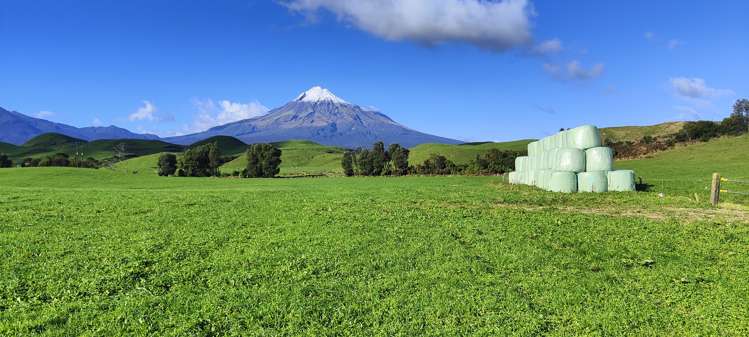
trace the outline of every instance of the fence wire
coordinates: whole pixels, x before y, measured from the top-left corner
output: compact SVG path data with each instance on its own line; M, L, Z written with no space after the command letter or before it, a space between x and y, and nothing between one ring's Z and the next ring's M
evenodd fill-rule
M722 182L726 182L742 184L749 184L749 180L737 179L720 178Z
M728 190L720 190L720 193L734 194L741 195L749 195L749 192L732 191Z

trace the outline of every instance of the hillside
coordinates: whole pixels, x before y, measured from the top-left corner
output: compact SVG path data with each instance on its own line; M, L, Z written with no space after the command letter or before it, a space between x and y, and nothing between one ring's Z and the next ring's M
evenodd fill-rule
M248 146L249 145L236 138L228 136L214 136L198 142L194 143L189 147L193 147L211 143L216 143L218 146L222 155L238 155L246 152Z
M113 165L113 169L116 171L133 174L156 175L157 171L158 158L163 152L151 154L125 160L117 163Z
M680 132L686 122L667 122L661 124L646 126L626 126L601 128L601 135L604 140L621 141L637 141L646 136L656 137L669 135Z
M125 152L131 156L139 156L162 152L177 152L182 151L183 147L179 145L172 144L157 140L144 140L132 139L110 140L99 140L88 142L83 140L60 134L48 133L33 138L22 145L14 148L9 147L8 155L17 162L27 157L38 158L58 153L65 153L72 156L77 152L82 153L84 157L92 157L99 160L110 158L114 155L114 147L124 143Z
M18 150L18 146L8 143L0 142L0 154L10 154L14 153Z
M272 143L282 150L281 176L313 175L328 174L338 174L342 173L341 164L341 159L345 150L340 148L321 145L310 141L287 141L283 142ZM222 173L230 173L244 169L246 165L246 156L239 156L238 158L228 163L221 167Z
M717 172L730 179L749 180L749 134L738 137L724 137L706 142L686 146L682 145L670 150L658 153L642 159L632 160L625 160L616 162L616 168L632 169L647 183L652 185L653 191L691 196L696 192L704 201L708 198L712 172ZM749 185L730 183L723 183L725 189L749 192ZM725 195L724 200L735 201L749 201L747 197L736 195Z
M422 162L427 159L433 154L443 155L457 164L467 164L478 155L483 154L492 149L519 151L526 151L527 144L533 141L529 139L514 141L504 142L468 143L456 145L442 144L422 144L410 149L409 163L412 165Z

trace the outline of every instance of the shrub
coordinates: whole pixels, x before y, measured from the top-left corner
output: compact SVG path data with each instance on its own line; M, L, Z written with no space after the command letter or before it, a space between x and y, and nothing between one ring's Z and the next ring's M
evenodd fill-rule
M158 176L169 176L174 174L177 168L177 157L173 154L166 153L159 156L158 163Z
M482 175L490 175L503 174L514 170L515 160L516 158L525 154L524 152L510 151L503 151L496 149L491 149L482 156L478 154L475 159L470 162L466 169L466 173Z
M13 163L6 154L0 154L0 168L8 168L13 167Z
M341 164L345 175L348 176L353 176L355 172L354 171L354 153L351 151L346 151L343 156Z
M455 164L444 156L440 155L433 154L421 164L416 165L415 169L416 173L426 175L447 175L460 173L460 168Z
M247 178L270 178L276 176L280 171L281 157L282 151L270 144L252 144L248 149L246 153L247 159L247 166L242 175Z

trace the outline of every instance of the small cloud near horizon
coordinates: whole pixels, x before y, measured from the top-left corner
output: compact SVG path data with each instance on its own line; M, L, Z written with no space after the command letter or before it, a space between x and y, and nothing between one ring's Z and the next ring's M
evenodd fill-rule
M144 104L133 113L128 116L128 121L138 121L145 120L154 121L155 119L154 114L157 110L156 106L148 100L142 102Z
M193 99L193 105L197 108L198 112L191 124L183 126L183 133L201 132L216 126L251 118L262 116L270 110L258 101L254 101L246 103L233 102L228 100L223 100L215 102L211 99Z
M55 115L55 113L50 111L41 111L34 115L38 118L42 119L46 119Z
M733 90L727 89L718 89L709 87L704 79L701 78L675 77L669 80L672 88L677 95L685 98L696 99L707 99L721 96L734 94Z

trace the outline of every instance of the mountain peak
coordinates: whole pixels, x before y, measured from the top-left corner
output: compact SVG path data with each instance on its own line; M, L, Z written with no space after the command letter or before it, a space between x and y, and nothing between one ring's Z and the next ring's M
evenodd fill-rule
M324 101L341 104L346 104L347 102L333 94L332 92L326 89L319 86L314 86L308 90L298 96L295 101L308 102L319 102Z

